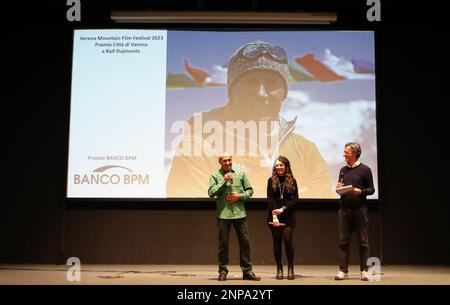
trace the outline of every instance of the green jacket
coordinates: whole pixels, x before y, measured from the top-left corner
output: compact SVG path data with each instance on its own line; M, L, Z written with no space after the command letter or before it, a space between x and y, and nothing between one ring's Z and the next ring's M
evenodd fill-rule
M216 198L217 210L217 218L224 219L237 219L246 217L245 204L243 203L253 195L253 189L244 172L236 169L232 169L234 176L232 182L225 182L224 178L225 172L221 168L212 173L209 182L208 194L210 198ZM232 192L240 193L240 200L234 203L227 202L226 196Z

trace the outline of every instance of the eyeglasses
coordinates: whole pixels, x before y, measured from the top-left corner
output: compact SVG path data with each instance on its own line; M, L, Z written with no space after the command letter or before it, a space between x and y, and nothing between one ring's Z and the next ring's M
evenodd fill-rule
M245 46L243 50L242 49L242 54L245 58L250 59L254 59L263 56L268 53L271 57L280 62L287 62L287 55L285 50L279 46L275 45L267 44L250 44L246 46Z

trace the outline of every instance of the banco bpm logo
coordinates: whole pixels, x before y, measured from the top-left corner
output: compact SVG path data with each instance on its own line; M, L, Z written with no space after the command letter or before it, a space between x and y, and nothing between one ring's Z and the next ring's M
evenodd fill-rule
M138 174L134 173L131 169L123 166L117 165L106 165L95 169L89 174L74 174L73 181L75 185L149 185L149 174Z

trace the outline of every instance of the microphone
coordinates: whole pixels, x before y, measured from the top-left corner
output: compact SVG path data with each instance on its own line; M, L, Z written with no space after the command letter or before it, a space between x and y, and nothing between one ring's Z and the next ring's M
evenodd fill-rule
M232 178L226 181L226 185L229 186L233 184L233 176ZM227 174L231 173L231 168L230 170L226 171L225 175L229 175Z

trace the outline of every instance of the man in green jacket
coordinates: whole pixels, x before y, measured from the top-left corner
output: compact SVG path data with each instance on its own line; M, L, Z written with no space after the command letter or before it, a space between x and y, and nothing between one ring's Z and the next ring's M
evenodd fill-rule
M254 280L259 281L260 277L256 276L252 271L252 266L250 256L250 249L248 227L246 218L245 203L253 194L253 189L243 170L232 169L232 157L227 152L218 157L221 168L212 173L209 182L208 195L212 198L216 198L217 210L217 218L219 234L218 259L219 263L219 281L225 281L228 273L227 265L228 261L229 236L231 225L234 226L239 242L240 252L240 266L242 270L244 280Z

